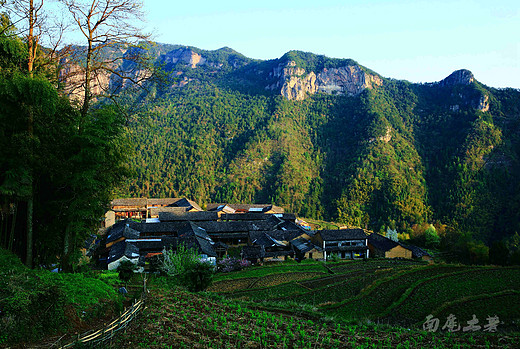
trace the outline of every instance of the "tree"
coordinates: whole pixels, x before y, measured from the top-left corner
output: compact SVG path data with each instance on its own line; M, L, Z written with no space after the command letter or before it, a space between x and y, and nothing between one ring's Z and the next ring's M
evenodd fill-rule
M508 264L509 254L509 250L507 247L506 243L503 241L494 241L491 245L489 249L489 260L491 264L500 265L504 266Z
M398 236L397 229L393 229L393 230L389 227L388 226L386 233L386 237L393 241L397 242L398 240Z
M440 238L435 228L431 223L429 226L424 232L425 243L426 247L435 248L439 247L440 243Z
M27 35L26 39L27 45L27 70L29 77L33 78L33 70L38 44L38 35L34 32L40 26L39 15L43 6L43 0L40 1L35 4L34 0L19 0L11 2L11 8L18 16L20 22L26 20L27 24L26 31ZM26 220L27 228L26 251L26 263L28 267L32 267L33 257L33 217L34 205L33 170L29 164L27 175L28 184L27 186L28 192L26 196L27 208ZM33 144L34 130L34 111L29 107L24 111L27 118L27 130L29 138L29 143ZM32 147L29 147L27 152L32 153L33 151ZM12 27L12 22L5 27L7 28Z
M137 77L130 72L120 70L122 59L140 62L141 56L139 50L135 51L128 50L129 47L138 47L138 43L149 38L136 24L141 22L143 17L141 1L135 0L61 0L65 5L72 16L75 24L86 41L87 46L84 55L80 54L71 56L72 62L81 67L83 96L81 106L81 114L85 118L90 108L90 103L93 95L92 90L94 82L103 89L103 84L100 80L103 73L115 74L124 79L129 79L136 82L144 76ZM121 49L132 54L125 56L118 52ZM109 49L115 49L110 54Z
M189 291L196 292L201 291L207 288L211 283L213 279L213 275L215 271L213 266L207 262L201 261L198 252L192 248L187 248L182 244L178 246L176 251L163 249L163 264L162 268L166 273L168 275L174 277L179 284L186 287Z
M134 272L137 268L135 264L130 261L126 260L122 262L121 262L117 269L119 278L124 282L127 283L131 278L134 274Z
M167 275L177 277L183 274L188 270L192 268L196 264L199 259L198 254L196 250L192 248L188 248L182 244L177 247L177 250L169 249L170 250L164 249L163 252L163 256L162 269Z
M215 269L212 265L206 262L198 261L189 269L183 274L181 276L182 283L187 287L189 291L194 292L198 292L203 291L209 287L212 283Z
M32 78L34 68L34 64L37 54L38 44L42 33L43 15L42 11L44 2L43 0L15 0L7 2L6 8L11 18L15 18L13 22L10 22L8 26L4 27L3 31L9 30L12 32L16 32L15 28L20 28L17 34L22 34L26 36L27 50L27 70Z

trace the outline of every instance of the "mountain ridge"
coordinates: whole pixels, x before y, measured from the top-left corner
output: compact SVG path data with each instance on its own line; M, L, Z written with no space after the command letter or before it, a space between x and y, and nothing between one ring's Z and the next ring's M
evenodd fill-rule
M160 64L168 77L162 81L150 81L140 93L129 89L124 97L128 106L140 107L129 124L129 133L135 144L135 152L130 164L138 175L118 190L120 196L187 196L201 203L216 202L244 203L271 202L303 216L330 219L379 231L391 227L403 232L419 231L424 224L433 223L470 234L486 242L520 231L520 91L513 89L493 89L478 82L469 70L461 69L436 82L419 84L384 77L350 59L336 59L299 51L291 51L279 58L271 60L252 60L229 48L207 51L179 45L171 50L158 48Z

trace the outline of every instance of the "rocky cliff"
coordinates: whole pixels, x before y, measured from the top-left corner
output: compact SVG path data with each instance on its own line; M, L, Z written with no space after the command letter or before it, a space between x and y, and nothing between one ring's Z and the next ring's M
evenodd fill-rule
M487 112L490 108L489 101L489 96L484 92L475 93L472 91L471 93L460 91L458 93L454 91L451 96L453 101L455 101L450 107L451 112L456 112L460 110L462 106L469 106L475 109L477 109L483 112ZM454 72L444 79L435 84L444 87L468 86L476 82L473 74L470 70L462 69Z
M166 64L173 64L182 63L188 65L192 68L196 68L198 66L206 64L206 58L187 47L182 47L184 48L179 48L171 51L161 57L161 60Z
M271 90L280 91L281 95L290 100L303 100L309 95L319 92L330 94L343 94L351 96L357 95L367 88L370 89L383 84L383 80L379 76L370 74L366 72L358 65L349 65L337 68L325 68L318 72L310 71L308 72L304 69L296 66L296 62L290 61L285 63L281 63L273 69L270 76L277 78L277 82L266 87L266 89Z

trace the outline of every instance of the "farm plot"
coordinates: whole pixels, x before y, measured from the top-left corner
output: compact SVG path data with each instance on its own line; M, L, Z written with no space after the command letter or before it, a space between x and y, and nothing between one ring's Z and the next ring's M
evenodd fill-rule
M278 265L266 266L258 266L245 269L245 270L228 273L220 273L216 276L215 281L216 282L227 280L246 278L258 278L273 274L279 274L295 272L327 272L327 271L320 262L306 263L282 263Z
M400 329L361 325L357 326L340 323L323 323L306 319L295 314L289 315L272 312L252 310L236 302L223 300L210 295L188 293L179 289L171 290L153 290L143 313L139 324L134 325L130 331L115 340L114 348L218 348L361 348L384 347L408 348L423 347L448 348L456 347L461 348L485 347L496 348L513 348L518 345L518 338L506 337L496 334L484 334L479 337L471 337L464 334L455 337L441 334L407 331Z
M409 287L419 280L442 274L464 270L458 266L421 266L408 270L401 270L387 277L378 280L370 287L356 297L348 300L339 305L335 305L322 309L325 313L347 319L358 316L355 314L362 314L363 318L376 319L390 306L399 299L406 290Z
M331 285L325 280L325 286L321 287L300 295L290 297L290 301L298 302L315 306L326 304L342 302L356 296L366 287L378 279L389 275L393 272L389 268L376 273L367 273L356 276ZM281 301L284 299L278 299Z
M487 294L492 294L509 290L513 290L520 291L520 268L489 268L485 269L478 269L461 273L454 273L449 275L436 277L421 281L409 287L403 296L389 311L386 318L392 322L407 325L415 324L425 320L426 316L433 313L445 303L453 302L469 297ZM475 313L480 309L477 308L468 308L468 311ZM511 308L504 304L506 308Z
M258 279L256 281L251 287L254 288L270 287L279 285L285 283L296 281L301 281L323 276L328 274L321 272L292 272L290 273L278 274L268 275Z
M213 283L208 289L208 291L225 293L228 292L233 292L247 289L254 283L255 283L258 278L242 278L238 279L223 280Z
M362 261L349 261L341 263L335 264L329 264L329 268L336 273L342 273L351 272L356 270L371 269L394 268L401 268L412 267L421 265L425 265L426 263L422 261L410 260L404 260L382 259L369 259Z
M480 295L471 297L467 297L453 302L446 303L439 309L432 314L443 323L451 315L456 317L460 325L465 326L468 320L473 319L473 314L480 322L479 326L484 326L489 322L488 318L497 316L500 322L497 326L497 330L518 331L520 326L520 307L514 305L520 304L520 291L504 291L488 295Z
M303 287L297 282L291 282L275 286L236 292L229 294L225 294L226 297L231 298L237 298L243 300L251 300L258 301L275 300L280 298L296 296L297 295L302 294L308 291L308 289Z

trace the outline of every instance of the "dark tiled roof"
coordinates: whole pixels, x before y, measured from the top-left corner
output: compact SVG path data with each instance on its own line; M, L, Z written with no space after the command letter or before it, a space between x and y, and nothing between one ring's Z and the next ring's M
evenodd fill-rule
M413 245L409 245L401 243L400 244L401 246L412 251L412 257L415 258L421 258L424 256L431 256L429 253L418 247Z
M152 207L154 208L150 208L150 215L155 216L155 215L159 215L161 212L165 212L182 213L186 212L188 208L186 207Z
M201 221L196 224L205 229L209 234L214 233L227 233L244 232L248 232L250 229L247 221L231 221L227 222L217 221Z
M234 209L225 204L208 204L207 206L207 210L210 211L222 212L229 213L234 213L235 211Z
M250 232L249 233L249 238L252 244L254 245L258 245L263 246L266 248L276 246L285 246L282 242L274 238L263 231L252 231Z
M147 199L145 198L125 198L121 199L116 199L111 202L111 207L118 206L131 206L146 207L147 203Z
M181 198L149 198L148 201L148 206L168 206L173 204L183 199Z
M203 209L195 202L191 200L184 198L182 198L176 202L170 205L170 206L179 207L188 207L189 209L193 208L197 210L198 211L203 211Z
M283 213L284 209L281 207L269 204L240 204L220 203L211 203L207 205L207 210L214 210L218 208L219 206L226 205L229 207L233 208L235 210L249 212L251 208L256 209L262 209L262 212L265 211L271 210L277 213Z
M267 220L270 216L261 212L259 213L233 213L223 214L221 217L222 220L231 221L255 220Z
M182 221L214 221L218 220L218 212L200 211L194 211L192 212L159 212L159 219L161 222Z
M128 244L132 244L138 247L138 249L142 252L150 253L155 252L162 252L163 249L176 249L178 242L178 238L170 236L160 236L158 237L149 237L133 240L127 241Z
M381 251L388 251L394 248L399 245L399 243L392 240L381 235L376 233L373 233L368 236L368 243L377 249Z
M209 233L213 240L233 239L246 240L248 237L248 232L242 232L226 233L222 233L218 232L220 233Z
M302 235L303 233L302 231L298 230L290 230L276 229L278 230L266 231L265 232L266 234L279 241L290 241Z
M297 251L302 254L304 254L314 249L318 251L322 251L322 248L313 244L313 243L308 240L304 238L299 238L297 239L291 240L290 243L294 248Z
M334 241L353 240L357 240L366 239L367 237L363 230L364 229L350 229L328 230L320 230L315 233L320 235L324 241Z
M298 231L301 233L306 233L309 231L302 228L302 227L293 222L289 221L285 221L276 227L279 229L283 229L287 230Z
M179 243L183 243L189 248L196 248L201 254L205 254L210 257L216 257L217 255L213 246L214 242L206 232L205 230L195 224L190 222L191 230L186 230L183 234L179 236Z
M274 215L280 218L285 221L295 222L296 220L296 215L292 213L276 213L272 215Z
M249 259L257 259L264 258L265 256L265 250L263 246L244 246L242 249L242 258Z
M124 241L120 241L112 246L109 253L108 258L108 263L116 261L125 256L130 259L139 258L139 248L135 245L128 243Z
M111 226L107 233L107 238L106 243L111 243L109 242L115 241L123 237L130 238L134 239L139 237L140 232L134 229L130 228L129 221L121 221Z
M149 223L143 223L131 222L130 227L142 233L140 234L149 236L152 235L171 235L175 236L186 229L189 229L189 222L171 222Z
M264 221L248 221L247 224L248 222L249 231L260 230L264 230L264 231L268 230L272 230L276 229L276 228L280 222L279 220L274 217L270 217L270 218Z
M208 203L206 207L208 211L212 211L217 210L220 208L222 208L228 204L222 203Z

